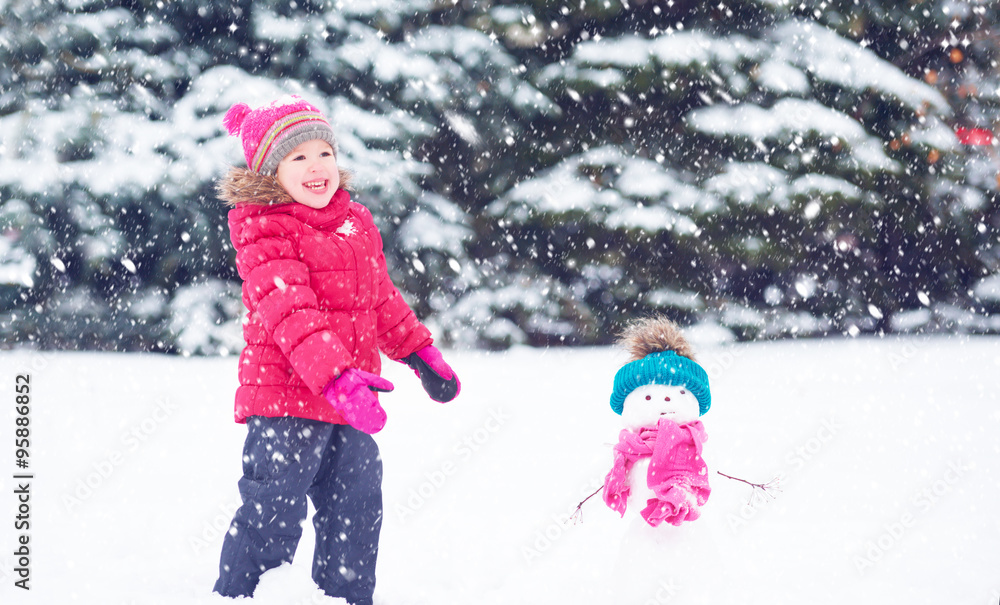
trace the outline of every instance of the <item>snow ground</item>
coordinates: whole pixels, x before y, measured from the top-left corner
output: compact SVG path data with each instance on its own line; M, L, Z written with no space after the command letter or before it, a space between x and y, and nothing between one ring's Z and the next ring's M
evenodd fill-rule
M460 400L443 406L427 400L407 368L390 362L385 372L398 388L382 400L389 413L389 426L377 436L385 461L385 512L376 600L380 605L479 604L894 603L996 604L1000 598L1000 437L1000 339L985 336L784 342L701 346L700 360L712 378L713 407L703 418L709 437L705 456L711 469L759 481L782 476L782 490L769 499L750 500L750 488L717 476L701 520L678 528L650 529L630 514L621 520L596 498L585 504L582 523L565 523L578 501L596 488L609 468L619 425L607 402L613 375L625 358L617 349L516 349L505 353L445 352L464 381ZM35 603L223 605L232 602L211 594L223 532L238 502L237 482L244 429L230 420L237 358L186 358L144 355L15 351L0 353L5 393L0 428L0 603ZM31 373L31 591L15 588L15 515L13 383L18 372ZM266 574L253 603L284 605L341 603L323 596L308 578L313 539L309 523L296 562Z

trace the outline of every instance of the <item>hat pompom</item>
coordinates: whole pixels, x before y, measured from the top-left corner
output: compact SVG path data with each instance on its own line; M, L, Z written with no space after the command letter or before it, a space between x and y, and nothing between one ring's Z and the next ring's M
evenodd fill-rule
M650 384L685 386L698 398L700 415L707 412L712 404L707 372L695 361L692 348L675 323L661 315L638 320L630 323L621 334L618 343L629 352L631 359L616 373L610 407L618 414L622 413L625 398L638 387Z
M239 134L242 125L251 109L246 103L237 103L228 110L223 119L223 123L229 134L235 136Z
M684 337L678 325L662 315L658 315L630 322L620 334L618 344L629 352L631 361L642 359L652 353L668 351L673 351L683 357L695 360L693 349Z

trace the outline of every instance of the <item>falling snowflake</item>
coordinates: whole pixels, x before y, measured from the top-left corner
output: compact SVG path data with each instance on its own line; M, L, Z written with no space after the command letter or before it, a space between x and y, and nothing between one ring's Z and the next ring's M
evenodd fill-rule
M356 232L356 228L353 222L348 219L335 232L345 237L353 236Z

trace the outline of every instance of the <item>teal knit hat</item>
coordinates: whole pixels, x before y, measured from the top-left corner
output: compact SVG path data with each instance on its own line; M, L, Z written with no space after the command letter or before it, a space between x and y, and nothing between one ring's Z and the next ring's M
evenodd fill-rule
M703 415L710 409L711 397L707 373L699 364L672 351L663 351L650 354L643 358L624 365L616 374L610 402L614 413L621 415L625 398L638 387L653 384L672 386L686 386L699 402L699 415Z

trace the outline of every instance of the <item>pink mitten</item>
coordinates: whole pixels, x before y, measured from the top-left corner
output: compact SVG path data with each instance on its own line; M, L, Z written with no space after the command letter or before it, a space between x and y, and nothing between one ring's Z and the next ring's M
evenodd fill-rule
M322 394L349 425L368 434L374 434L381 430L386 422L386 415L373 391L391 392L394 387L392 383L377 375L353 368L346 370L338 377L330 381L324 389Z
M445 362L441 353L434 345L428 345L422 349L400 360L410 366L420 379L424 389L433 400L440 402L449 402L459 394L461 387L460 381L450 366Z

